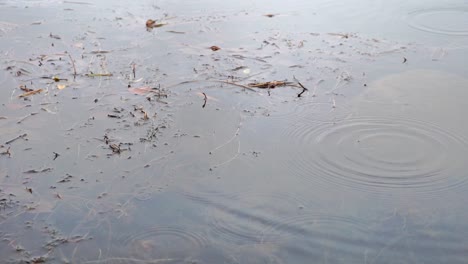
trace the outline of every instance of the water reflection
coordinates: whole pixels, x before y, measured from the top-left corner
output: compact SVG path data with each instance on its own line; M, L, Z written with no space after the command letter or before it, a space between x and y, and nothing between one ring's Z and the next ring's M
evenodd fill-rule
M255 1L226 2L206 1L81 2L77 1L3 1L0 5L0 55L1 59L0 96L0 256L12 263L327 263L464 263L467 257L465 194L468 188L466 183L468 128L463 111L468 108L466 57L466 9L463 1L450 1L442 6L436 1L376 1L356 0L344 3L330 0L307 2ZM252 89L248 83L275 81L301 82L308 90L299 86ZM147 32L144 25L149 17L168 24ZM28 89L42 89L41 93L19 98ZM221 47L216 52L208 48L214 45Z

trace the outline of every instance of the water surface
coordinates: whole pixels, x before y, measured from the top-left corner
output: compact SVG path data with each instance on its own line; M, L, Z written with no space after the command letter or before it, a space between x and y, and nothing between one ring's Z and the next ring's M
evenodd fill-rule
M311 263L465 263L467 258L467 214L463 203L468 189L468 124L464 115L467 104L468 4L464 1L340 1L329 0L288 2L280 1L139 1L6 1L0 1L0 255L6 263ZM250 88L249 84L276 80L292 82L294 86L279 86L272 89ZM147 18L165 25L151 29L145 28ZM39 93L24 97L25 89L43 90Z

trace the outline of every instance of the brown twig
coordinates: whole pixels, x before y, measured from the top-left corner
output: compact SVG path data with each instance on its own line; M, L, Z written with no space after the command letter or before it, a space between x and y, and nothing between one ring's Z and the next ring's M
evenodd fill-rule
M302 92L301 91L298 95L298 97L301 97L304 92L308 91L308 89L301 84L302 83L298 81L295 76L293 76L296 81L301 88L303 89Z
M180 85L184 84L200 82L211 82L222 83L236 86L252 91L256 92L255 91L253 88L240 84L232 82L220 80L193 80L189 81L186 81L173 85L166 87L169 88Z
M0 155L9 155L7 156L11 157L10 147L7 147L9 148L5 151L0 153Z
M298 83L301 87L302 88L304 89L298 94L298 97L301 97L304 92L308 91L309 90L305 87L299 82Z
M74 73L74 80L76 77L77 73L75 64L73 59L70 54L71 53L67 53L68 57L69 57L73 67Z
M202 93L204 96L204 105L203 103L202 108L205 108L207 101L207 96L204 92Z

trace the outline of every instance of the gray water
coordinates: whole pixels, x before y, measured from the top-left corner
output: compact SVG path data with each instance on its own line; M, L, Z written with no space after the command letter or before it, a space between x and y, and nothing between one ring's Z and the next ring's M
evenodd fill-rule
M465 114L468 104L468 1L334 1L152 1L0 1L0 263L418 263L468 263L468 214L464 205L468 190L468 125ZM272 89L250 88L249 83L291 81L294 86L279 86ZM147 30L146 19L153 19L165 25ZM42 92L20 98L24 87Z

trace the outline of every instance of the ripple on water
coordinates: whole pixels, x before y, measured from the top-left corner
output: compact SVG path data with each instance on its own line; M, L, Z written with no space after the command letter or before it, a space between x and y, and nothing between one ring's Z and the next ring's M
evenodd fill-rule
M353 188L372 192L397 188L404 189L410 189L415 192L435 192L457 187L465 182L462 170L463 165L467 160L468 147L467 142L464 138L436 125L416 120L401 118L362 117L348 119L335 124L309 125L304 123L296 126L288 133L298 141L298 147L285 165L304 179L312 181L320 180Z
M285 215L296 215L301 213L303 209L309 207L309 203L299 198L286 194L276 192L270 193L247 192L233 195L222 195L224 194L212 195L194 194L186 193L185 197L198 203L204 204L210 208L209 220L210 234L213 238L213 240L226 242L238 245L252 244L253 243L257 244L262 241L262 237L265 241L264 230L270 226L274 225Z
M315 214L305 214L303 215L286 218L280 221L277 225L273 225L266 229L262 238L262 242L274 243L284 247L290 251L309 257L313 256L319 258L326 255L339 259L344 256L347 256L347 261L353 262L359 259L362 260L364 255L363 249L365 244L368 239L369 232L365 223L355 218L339 216Z
M409 13L406 19L409 26L422 31L439 34L450 35L468 35L468 8L464 7L458 8L454 7L452 8L437 8L418 10Z
M141 259L168 258L175 258L180 259L195 254L207 246L208 243L206 238L202 235L188 230L184 228L174 227L155 227L138 234L134 234L127 237L122 241L124 247L129 249L131 255Z

